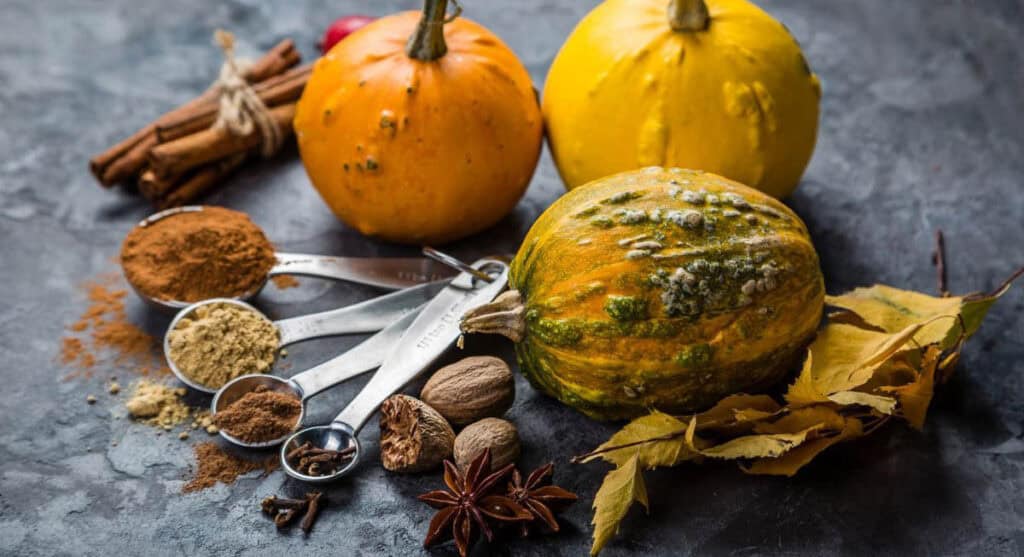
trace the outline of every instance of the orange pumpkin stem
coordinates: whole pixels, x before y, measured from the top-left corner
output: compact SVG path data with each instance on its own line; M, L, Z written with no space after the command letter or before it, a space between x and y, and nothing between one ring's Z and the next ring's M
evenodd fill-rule
M692 32L705 30L708 26L710 18L707 6L704 0L671 0L669 4L667 12L670 26L673 30L683 32Z
M406 53L411 58L424 61L431 61L443 57L447 51L447 46L444 36L444 24L454 20L461 12L461 7L455 2L456 10L451 18L446 18L448 0L424 0L423 16L420 20L415 31L408 41L406 47Z

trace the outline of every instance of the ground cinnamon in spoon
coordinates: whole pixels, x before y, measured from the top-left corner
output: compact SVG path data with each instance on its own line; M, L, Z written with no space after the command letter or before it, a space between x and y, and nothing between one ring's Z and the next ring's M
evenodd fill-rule
M141 293L156 299L194 302L216 297L235 297L251 293L265 282L267 273L276 262L272 246L263 233L244 213L218 207L206 206L200 211L188 211L169 216L148 225L134 227L124 241L120 258L126 278Z
M260 385L214 415L213 420L214 425L236 438L248 443L257 443L280 439L293 431L297 424L301 413L301 402L294 395L284 392L272 390L265 386Z

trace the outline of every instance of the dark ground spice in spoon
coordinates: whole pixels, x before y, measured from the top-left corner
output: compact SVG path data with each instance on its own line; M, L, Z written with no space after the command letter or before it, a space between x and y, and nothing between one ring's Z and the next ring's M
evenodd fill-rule
M261 385L244 395L213 416L214 425L236 438L247 443L258 443L278 439L292 432L297 425L302 408L300 400L288 393L271 390L265 386Z
M273 248L261 229L243 213L219 207L206 206L200 211L187 211L169 216L145 226L135 226L125 239L121 253L121 263L127 279L141 293L156 299L194 302L216 297L235 297L251 293L265 282L267 274L276 261Z

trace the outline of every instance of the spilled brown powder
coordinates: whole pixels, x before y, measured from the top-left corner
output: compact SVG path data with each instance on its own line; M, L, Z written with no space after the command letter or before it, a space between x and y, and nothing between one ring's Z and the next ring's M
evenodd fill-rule
M115 273L107 273L82 285L87 295L88 304L75 322L68 326L69 333L61 339L59 361L71 370L64 378L90 377L100 361L117 364L127 363L137 367L135 371L143 375L154 373L159 374L170 373L158 364L161 360L157 340L134 324L128 319L125 307L127 292L119 275Z
M262 469L264 475L268 474L278 468L279 462L277 455L270 456L260 460L248 460L240 458L227 452L220 446L213 442L204 442L193 447L196 463L195 476L183 486L182 493L188 493L203 490L214 486L219 482L230 486L242 475Z
M236 438L249 443L264 442L282 438L292 432L297 424L302 410L301 402L292 394L271 390L264 385L260 385L214 415L213 424Z

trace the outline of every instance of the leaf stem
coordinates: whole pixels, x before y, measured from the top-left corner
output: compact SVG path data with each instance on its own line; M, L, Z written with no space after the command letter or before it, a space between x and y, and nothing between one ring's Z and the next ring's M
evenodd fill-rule
M932 262L936 267L938 279L938 291L940 296L949 298L950 294L947 285L947 273L945 261L945 245L943 233L941 229L936 229L935 236L935 250L932 255Z

